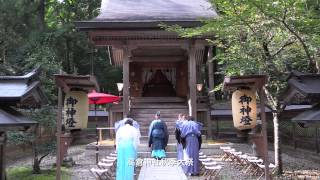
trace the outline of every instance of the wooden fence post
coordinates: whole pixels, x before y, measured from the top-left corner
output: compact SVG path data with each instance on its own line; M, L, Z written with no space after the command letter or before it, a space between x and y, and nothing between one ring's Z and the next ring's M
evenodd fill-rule
M319 134L318 127L316 127L315 130L315 138L316 148L316 152L319 153L320 152L319 145L319 139L318 141L319 137L318 138Z
M216 119L216 128L217 138L219 138L219 121L220 120Z
M295 138L296 128L295 123L293 123L292 132L292 138L294 149L296 149L296 142Z
M0 179L6 180L6 173L5 158L6 158L5 153L6 136L6 132L0 132Z

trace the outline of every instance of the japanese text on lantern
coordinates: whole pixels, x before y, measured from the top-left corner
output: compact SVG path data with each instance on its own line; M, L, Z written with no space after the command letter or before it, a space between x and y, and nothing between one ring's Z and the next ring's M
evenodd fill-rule
M257 108L255 92L254 90L244 89L239 89L234 92L232 96L232 113L234 125L237 129L242 130L254 128L256 126L257 114Z
M240 123L243 123L245 125L251 125L252 118L251 120L250 115L250 113L252 109L250 106L250 104L252 100L252 98L251 97L246 95L245 93L244 95L240 96L239 104L240 103L241 103L240 114L242 114L240 121Z
M75 110L75 105L77 104L78 100L74 98L71 95L68 99L67 97L66 103L67 107L66 114L67 115L66 124L69 127L75 127L76 122L74 117L77 112L76 108Z

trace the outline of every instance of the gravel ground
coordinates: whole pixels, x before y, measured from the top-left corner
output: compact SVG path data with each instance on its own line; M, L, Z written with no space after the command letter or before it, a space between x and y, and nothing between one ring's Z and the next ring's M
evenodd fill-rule
M283 168L284 174L278 177L274 176L273 179L301 179L320 180L320 165L319 161L313 159L306 154L303 155L298 152L291 152L290 150L290 155L286 153L282 153ZM237 170L234 166L230 161L221 161L222 150L215 150L216 152L213 151L211 155L212 155L214 159L220 163L223 167L223 168L220 174L220 179L236 179L242 180L257 179L257 177L253 177ZM233 147L238 151L251 154L252 152L251 146L247 144L233 144ZM274 151L269 150L268 152L269 158L269 162L274 163Z
M293 152L290 152L290 155L283 153L282 157L284 166L284 174L280 177L274 177L274 179L301 179L320 180L320 163L314 160L306 154L301 154ZM78 145L69 148L69 156L72 157L76 164L70 169L72 176L72 180L95 180L89 171L90 168L95 167L95 150L86 150L84 145ZM222 150L218 149L214 149L207 155L211 156L224 167L220 173L219 179L223 179L248 180L257 178L243 173L238 170L228 161L221 161ZM32 166L32 159L29 157L13 161L8 159L7 167L28 166ZM43 169L51 168L55 162L55 156L50 155L44 159L41 165ZM250 145L244 144L233 144L233 147L239 151L250 153L252 152ZM274 156L273 151L269 151L270 162L274 163ZM190 180L203 179L200 177L189 177ZM104 151L99 151L102 153Z

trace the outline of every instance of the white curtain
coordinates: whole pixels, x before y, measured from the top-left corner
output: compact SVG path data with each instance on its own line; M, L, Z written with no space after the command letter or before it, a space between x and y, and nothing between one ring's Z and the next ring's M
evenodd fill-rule
M150 68L144 68L143 70L142 77L143 75L142 79L143 83L145 83L149 82L155 72Z
M143 70L142 77L143 75L142 79L143 83L145 83L149 82L157 70L161 70L161 71L172 84L175 89L176 85L176 68L159 68L155 69L149 68L144 68Z
M176 86L176 69L174 68L161 68L161 71L172 84L175 89Z

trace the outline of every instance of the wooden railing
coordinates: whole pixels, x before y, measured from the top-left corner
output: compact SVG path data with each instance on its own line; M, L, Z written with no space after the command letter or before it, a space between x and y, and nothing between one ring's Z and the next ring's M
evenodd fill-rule
M102 130L106 130L109 131L111 139L114 139L115 135L114 137L115 132L115 128L113 127L99 127L96 129L100 132L98 133L99 135L99 142L101 142L103 140L102 135Z

